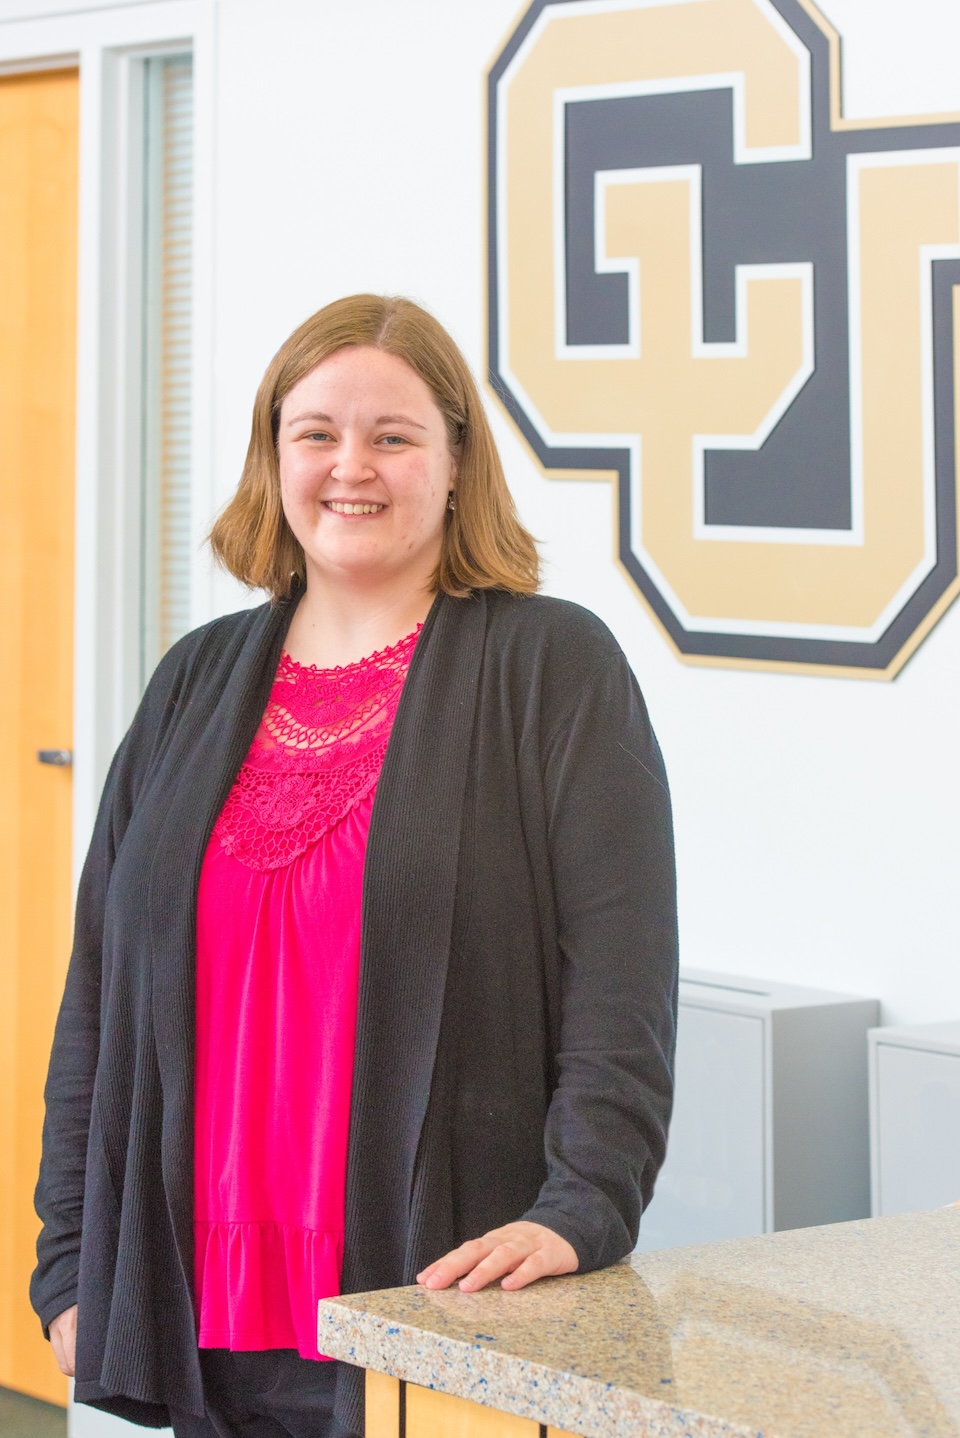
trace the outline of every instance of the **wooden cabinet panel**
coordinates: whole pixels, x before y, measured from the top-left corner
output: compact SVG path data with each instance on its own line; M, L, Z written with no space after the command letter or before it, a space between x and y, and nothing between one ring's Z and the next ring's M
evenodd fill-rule
M365 1438L400 1438L400 1417L401 1383L396 1379L368 1369L365 1384Z
M411 1384L406 1384L406 1438L540 1438L540 1425L532 1420L519 1417L457 1397Z
M368 1370L366 1376L366 1438L542 1438L548 1433L554 1438L572 1438L559 1430L545 1429L534 1420L521 1418L469 1400L408 1383Z

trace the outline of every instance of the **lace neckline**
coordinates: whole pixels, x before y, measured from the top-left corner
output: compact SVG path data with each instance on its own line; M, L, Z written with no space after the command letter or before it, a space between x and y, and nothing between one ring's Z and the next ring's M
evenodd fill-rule
M222 848L249 867L265 871L286 866L330 830L375 790L406 675L422 626L398 642L349 665L326 668L301 664L284 651L278 664L269 701L245 761L213 830Z
M323 753L347 743L361 744L377 730L385 717L392 718L421 627L395 644L348 665L324 668L300 663L284 652L278 665L271 695L253 746L262 753L279 750L289 754Z
M278 673L282 667L296 673L319 678L348 675L372 666L381 667L387 665L391 666L395 658L414 648L424 625L420 622L413 630L396 642L348 664L325 667L303 663L293 658L286 649L282 651Z

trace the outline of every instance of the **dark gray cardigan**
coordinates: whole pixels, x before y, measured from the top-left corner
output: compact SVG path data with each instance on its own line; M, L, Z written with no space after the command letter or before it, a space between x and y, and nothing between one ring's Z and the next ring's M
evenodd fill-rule
M620 649L600 620L570 603L489 592L434 603L414 653L378 786L365 864L360 995L347 1179L344 1293L410 1283L421 1266L467 1238L522 1216L545 1224L570 1240L584 1271L611 1263L630 1251L664 1153L672 1090L677 952L671 820L664 769L639 690ZM79 1302L76 1398L153 1427L168 1422L168 1408L203 1412L193 1301L194 922L198 877L207 839L263 714L295 600L218 619L179 642L162 661L112 765L80 886L74 946L51 1059L37 1208L43 1222L31 1297L43 1324ZM362 1375L344 1365L338 1379L338 1416L362 1430Z

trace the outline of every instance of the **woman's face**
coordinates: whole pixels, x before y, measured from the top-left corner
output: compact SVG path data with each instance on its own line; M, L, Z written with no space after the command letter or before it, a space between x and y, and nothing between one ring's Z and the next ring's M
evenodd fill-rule
M444 419L427 384L401 359L365 345L342 349L317 365L284 398L280 413L278 448L282 504L288 522L306 555L307 580L379 587L389 582L427 584L439 560L448 495L454 484L455 462L449 447Z

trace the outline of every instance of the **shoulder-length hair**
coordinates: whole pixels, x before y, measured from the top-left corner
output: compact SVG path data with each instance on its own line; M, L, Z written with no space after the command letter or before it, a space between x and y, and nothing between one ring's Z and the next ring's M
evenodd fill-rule
M434 589L462 598L475 589L499 588L519 594L532 594L539 586L539 558L534 540L519 520L475 381L456 343L434 317L406 298L361 294L337 300L310 317L285 341L266 370L254 403L250 441L238 489L214 523L209 538L214 555L227 570L248 587L267 590L275 600L289 595L296 580L306 581L304 551L290 529L282 508L277 443L281 405L292 388L323 360L347 346L370 346L404 360L427 384L445 420L449 444L456 463L456 509L447 511L440 558L434 577Z

